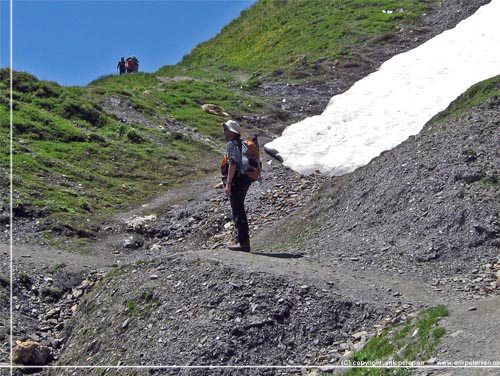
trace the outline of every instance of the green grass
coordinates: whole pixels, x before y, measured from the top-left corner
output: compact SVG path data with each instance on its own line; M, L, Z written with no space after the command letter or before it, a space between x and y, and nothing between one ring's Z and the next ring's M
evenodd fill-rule
M129 300L127 303L127 311L132 314L136 311L137 307L137 302L134 300Z
M445 333L445 329L441 327L437 326L440 318L445 317L449 315L447 308L443 306L439 306L422 312L415 318L409 320L406 324L386 329L380 334L370 339L365 347L351 358L352 364L370 364L383 363L389 360L400 362L426 361L432 357L438 343ZM345 374L349 376L360 375L406 375L411 374L410 370L403 368L390 369L382 368L352 368Z
M121 96L135 98L137 109L154 119L156 102L154 96L143 98L143 89L154 89L159 82L154 76L145 74L109 77L101 80L101 85L84 88L63 87L51 82L41 81L29 74L22 72L14 72L13 91L13 182L14 188L13 207L22 207L40 218L40 228L50 234L68 235L86 238L94 236L102 217L122 209L136 205L186 180L216 170L217 164L212 164L217 152L187 136L179 137L165 130L148 128L137 124L124 124L103 110L100 104L102 96L119 92ZM7 178L0 181L1 202L8 203L8 186L10 122L9 93L10 72L3 68L0 72L0 165L2 173ZM206 120L199 125L201 131L208 129L210 120ZM214 129L220 132L219 121L212 119ZM198 107L197 111L201 115L206 114ZM191 114L192 122L196 116Z
M489 101L488 105L492 108L497 108L500 104L500 76L497 76L478 83L472 86L464 93L457 98L448 108L437 115L432 119L432 123L436 123L453 116L458 116L471 108L486 102Z
M154 289L150 288L147 289L147 290L143 292L142 297L145 302L149 302L153 301L154 297Z
M114 95L130 100L136 110L158 124L157 115L186 124L200 133L222 142L219 123L227 117L207 114L200 107L206 103L217 103L233 113L246 113L265 106L262 101L211 82L162 82L153 75L144 73L131 75L103 77L90 84L88 88L61 87L55 83L40 80L25 72L14 72L13 153L15 195L13 205L21 205L42 214L42 228L61 234L73 234L90 238L99 225L96 217L144 202L148 197L152 197L185 180L215 170L217 152L185 135L180 135L167 129L153 129L133 123L125 124L103 110L100 103L105 96ZM2 93L0 99L1 166L6 177L9 164L9 98L8 93L9 71L3 68L0 72ZM2 179L2 201L7 202L8 179Z
M197 46L175 69L178 74L187 73L200 77L210 76L210 66L223 78L225 74L236 73L242 71L256 75L267 74L282 75L299 78L309 74L313 75L325 59L331 61L340 58L347 60L353 59L359 49L368 44L382 46L390 43L399 25L415 23L435 0L418 1L410 0L380 0L376 1L358 0L324 0L320 1L300 0L261 0L250 8L242 12L239 18L230 23L214 38ZM172 72L173 67L164 67L159 70L160 74ZM404 12L385 13L382 11L404 9Z
M129 300L126 303L127 315L132 316L139 316L144 317L151 313L152 310L160 304L157 299L154 295L154 288L148 288L144 290L138 298Z
M143 73L131 78L123 76L111 76L102 78L91 83L88 88L95 93L122 96L132 101L137 108L151 117L156 114L168 119L174 119L192 127L202 134L216 138L220 136L220 123L228 119L226 116L205 113L200 107L204 104L211 103L219 105L231 114L246 114L264 111L266 105L264 100L251 96L239 87L235 90L234 86L230 81L223 82L212 77L202 80L174 80L163 82L155 76ZM163 72L163 77L172 77L168 72Z

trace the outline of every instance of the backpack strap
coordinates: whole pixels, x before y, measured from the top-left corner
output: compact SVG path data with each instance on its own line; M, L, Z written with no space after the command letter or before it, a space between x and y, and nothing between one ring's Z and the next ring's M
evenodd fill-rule
M245 177L245 173L243 170L243 140L240 139L242 138L238 138L231 141L231 142L236 145L239 151L239 160L236 167L237 167L235 175L235 178L238 179Z

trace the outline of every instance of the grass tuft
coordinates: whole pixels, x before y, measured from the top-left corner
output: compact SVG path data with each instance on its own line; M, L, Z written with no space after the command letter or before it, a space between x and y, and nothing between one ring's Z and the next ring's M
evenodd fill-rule
M432 356L438 343L445 333L445 329L437 326L440 318L448 316L449 312L445 306L438 306L421 312L417 317L409 320L406 324L387 329L378 335L369 340L365 347L360 351L354 354L351 360L352 364L380 364L389 363L392 361L403 363L403 362L426 361ZM392 369L382 367L380 368L354 368L349 370L345 375L409 375L411 370L402 368Z

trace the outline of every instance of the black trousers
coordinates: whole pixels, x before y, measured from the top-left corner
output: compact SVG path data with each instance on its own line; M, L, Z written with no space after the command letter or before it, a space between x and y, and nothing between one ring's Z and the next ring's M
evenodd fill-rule
M231 190L231 194L230 199L233 221L235 226L236 240L241 244L247 242L249 239L249 227L246 214L244 202L249 188L251 184L250 182L243 178L239 178L234 180Z

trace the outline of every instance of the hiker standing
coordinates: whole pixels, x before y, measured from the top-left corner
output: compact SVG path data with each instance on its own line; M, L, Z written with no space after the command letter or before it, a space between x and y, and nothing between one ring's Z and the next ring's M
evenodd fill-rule
M118 63L117 68L119 69L119 73L120 75L126 73L126 63L124 57L121 57L121 59Z
M132 57L128 57L126 61L126 73L129 73L138 72L139 68L139 60L134 56L130 56Z
M243 173L242 162L242 142L240 132L240 126L235 120L229 120L221 125L223 125L224 136L227 143L225 159L227 159L227 165L223 164L224 168L221 168L223 178L225 195L230 199L233 220L235 228L236 238L239 244L228 246L228 249L238 251L250 252L249 227L244 203L246 195L251 183L248 177Z

